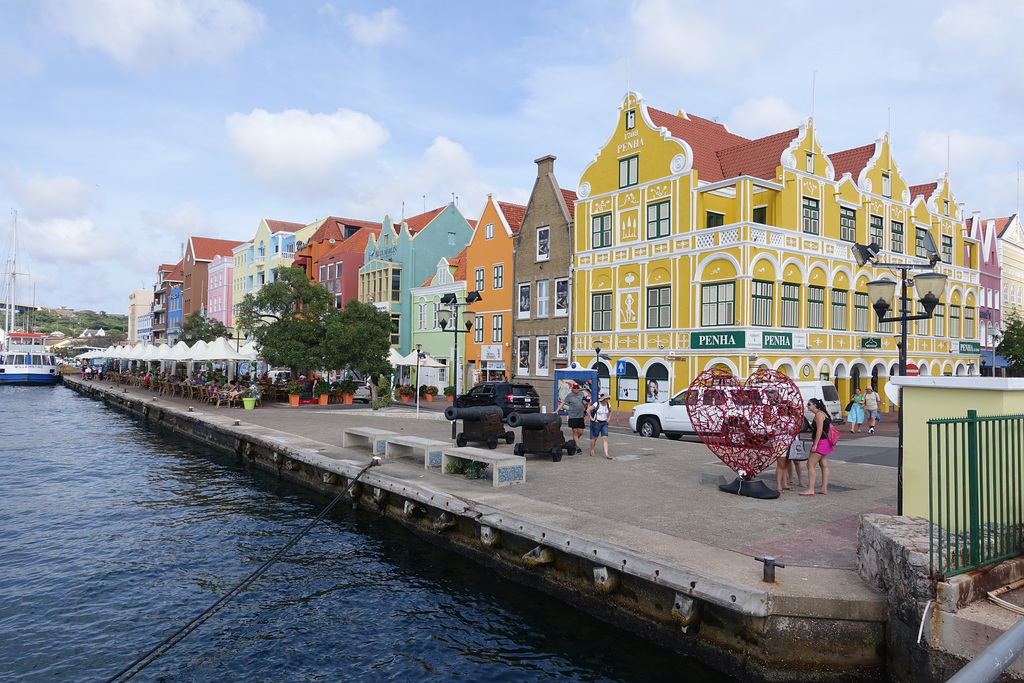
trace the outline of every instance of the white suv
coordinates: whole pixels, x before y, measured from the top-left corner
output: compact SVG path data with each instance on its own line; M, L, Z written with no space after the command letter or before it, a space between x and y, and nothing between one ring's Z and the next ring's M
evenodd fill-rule
M708 425L711 435L729 442L747 438L766 439L771 437L778 407L784 405L777 396L764 396L759 390L740 387L707 387L700 390L703 404L719 406L712 414L715 423ZM640 404L632 410L629 422L631 429L642 436L657 438L662 431L670 439L676 440L685 434L695 434L686 405L690 389L685 389L667 402ZM751 406L764 406L751 411Z

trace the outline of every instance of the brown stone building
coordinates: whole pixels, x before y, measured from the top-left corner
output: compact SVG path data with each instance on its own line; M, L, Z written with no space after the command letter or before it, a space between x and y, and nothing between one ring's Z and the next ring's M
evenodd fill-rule
M571 335L571 272L575 193L560 188L553 172L555 157L551 155L536 159L538 174L518 232L515 237L513 272L515 302L512 313L512 360L510 375L511 380L531 383L541 396L541 404L554 409L554 370L568 367Z
M182 321L193 312L198 310L202 315L206 314L209 287L208 268L213 259L218 256L232 258L233 249L243 242L191 236L187 240L183 262L182 303Z

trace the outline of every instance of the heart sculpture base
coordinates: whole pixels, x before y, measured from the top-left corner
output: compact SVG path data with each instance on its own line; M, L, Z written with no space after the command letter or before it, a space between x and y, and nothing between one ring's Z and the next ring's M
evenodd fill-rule
M741 477L737 477L733 482L719 486L720 490L738 495L761 499L775 499L780 496L780 492L767 487L763 481L756 479L748 481L743 480Z

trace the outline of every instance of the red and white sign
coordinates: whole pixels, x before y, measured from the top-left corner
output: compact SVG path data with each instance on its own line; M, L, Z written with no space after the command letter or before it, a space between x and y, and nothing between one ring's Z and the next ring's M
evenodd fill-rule
M907 363L906 368L906 376L911 377L919 375L919 367L915 364L911 363Z

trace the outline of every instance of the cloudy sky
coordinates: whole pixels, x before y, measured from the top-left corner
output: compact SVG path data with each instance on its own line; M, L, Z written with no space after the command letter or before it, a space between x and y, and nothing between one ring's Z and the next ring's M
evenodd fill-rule
M656 108L718 118L737 134L755 138L795 126L813 113L826 152L863 145L890 128L900 169L912 183L930 182L949 169L957 201L987 217L1011 215L1017 208L1017 165L1024 157L1020 112L1024 106L1024 58L1014 45L1024 20L1024 4L1015 0L752 1L622 0L373 3L336 0L9 0L0 5L0 228L5 234L17 210L22 265L31 269L37 304L125 313L130 289L153 286L157 264L178 261L187 234L248 241L263 218L305 223L329 215L375 220L443 205L454 195L467 218L478 218L488 191L505 201L525 202L537 170L532 160L553 153L560 185L574 190L585 165L609 137L623 93L636 89Z

